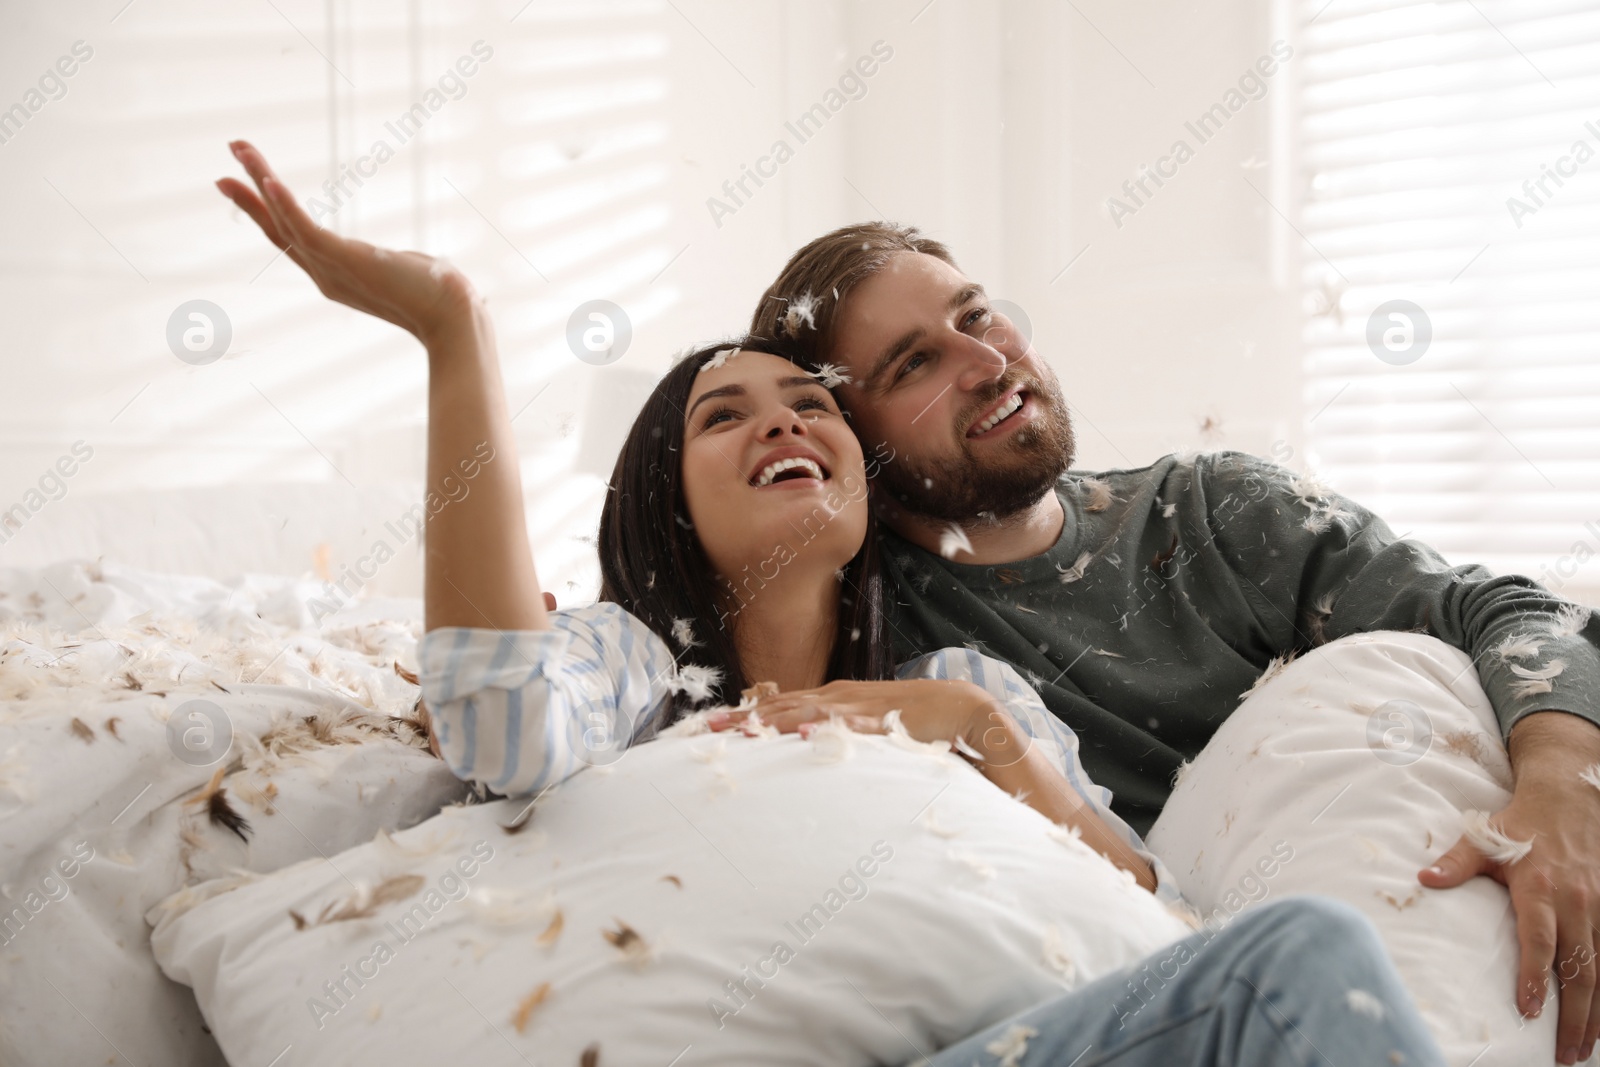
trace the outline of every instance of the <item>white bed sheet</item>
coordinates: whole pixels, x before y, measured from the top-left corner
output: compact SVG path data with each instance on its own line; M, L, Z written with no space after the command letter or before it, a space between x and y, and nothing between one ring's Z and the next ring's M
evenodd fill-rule
M414 670L421 606L417 600L373 600L329 613L316 606L322 583L253 575L221 583L78 561L0 573L0 1063L197 1065L223 1063L188 989L162 977L151 955L145 911L183 886L240 872L262 872L340 852L383 831L408 827L469 796L466 787L430 754L409 722L418 689L395 670ZM169 735L168 722L178 711L192 742L203 742L207 720L186 715L191 701L203 701L221 712L233 735L226 751L186 748L182 730ZM210 804L193 802L221 766L228 805L250 823L245 837L210 818Z

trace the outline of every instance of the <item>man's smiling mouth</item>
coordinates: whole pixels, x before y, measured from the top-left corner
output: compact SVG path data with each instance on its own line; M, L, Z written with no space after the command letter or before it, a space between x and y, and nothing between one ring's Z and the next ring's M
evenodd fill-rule
M976 437L984 435L1007 421L1023 408L1030 395L1027 391L1019 388L1003 399L967 431L967 437Z

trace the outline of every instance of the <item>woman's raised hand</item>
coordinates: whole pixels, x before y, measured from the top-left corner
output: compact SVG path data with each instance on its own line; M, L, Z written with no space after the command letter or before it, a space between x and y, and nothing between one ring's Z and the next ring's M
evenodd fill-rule
M338 235L319 226L294 199L255 147L244 141L234 141L229 146L261 192L231 177L217 181L217 188L254 220L267 237L310 276L324 296L402 327L427 346L446 329L471 320L476 294L468 278L444 261L415 251L392 251Z

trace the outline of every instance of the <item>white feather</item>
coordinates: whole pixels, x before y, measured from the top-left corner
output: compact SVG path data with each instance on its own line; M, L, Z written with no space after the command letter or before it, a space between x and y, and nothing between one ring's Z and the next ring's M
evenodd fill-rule
M1079 555L1072 567L1064 569L1057 565L1057 569L1060 575L1061 584L1070 584L1079 580L1083 577L1092 560L1092 553L1084 552Z
M1503 663L1513 659L1526 659L1536 657L1542 649L1544 642L1533 636L1524 634L1507 637L1495 650L1496 655Z
M938 822L935 812L931 806L922 816L921 821L929 831L937 836L947 839L951 839L959 836L962 831L944 826Z
M1486 812L1478 810L1463 811L1464 835L1472 845L1496 862L1505 865L1513 864L1525 858L1532 851L1533 843L1512 838L1490 822L1490 815Z
M1566 604L1550 623L1549 630L1551 637L1558 639L1576 636L1586 627L1593 610L1580 604Z
M842 367L829 363L819 365L819 369L811 374L825 388L832 389L842 384L850 383L852 379Z
M783 317L785 332L796 337L802 324L814 330L816 326L814 316L818 303L811 293L807 292L790 300Z
M837 719L831 719L827 722L819 723L809 734L813 756L818 762L831 763L841 762L853 756L856 743L856 735L845 723Z
M1558 658L1552 660L1542 668L1534 671L1514 664L1508 664L1512 672L1517 675L1519 680L1512 683L1510 687L1513 697L1524 698L1553 692L1551 681L1562 673L1568 664L1563 660Z
M957 553L972 555L973 551L972 545L968 536L960 525L952 523L941 533L939 550L942 557L949 559L954 559Z
M1270 681L1283 671L1288 664L1294 660L1296 655L1293 651L1284 655L1273 658L1262 673L1248 690L1241 694L1241 698L1248 697Z
M673 677L666 681L670 692L687 694L692 703L701 703L710 698L713 691L722 681L722 673L720 669L694 664L688 664L675 668Z
M994 867L975 855L961 850L952 848L947 851L948 858L960 863L968 868L982 880L989 881L996 878L997 873Z
M671 630L673 640L683 649L701 644L695 636L692 620L685 618L674 619Z
M1080 480L1080 486L1086 491L1088 500L1084 507L1086 512L1098 512L1105 511L1115 500L1110 487L1105 481L1092 477L1085 477Z
M730 360L741 353L741 348L735 347L717 352L699 368L699 372L721 368Z
M1043 959L1048 966L1070 980L1076 977L1076 966L1063 943L1059 927L1052 923L1047 926L1043 942Z
M556 908L553 891L546 890L544 894L537 896L530 892L482 887L476 887L470 891L466 899L475 919L497 926L515 926L545 923Z
M1353 988L1346 991L1346 1005L1354 1013L1364 1015L1381 1022L1386 1016L1386 1010L1381 1001L1373 994L1363 989Z
M1038 1031L1023 1024L1013 1024L1003 1035L985 1046L986 1051L999 1058L995 1067L1016 1067L1026 1054L1029 1039L1038 1035Z
M1581 771L1579 776L1581 780L1600 790L1600 763L1593 764Z
M950 742L942 740L930 742L922 742L912 737L901 720L901 710L892 708L883 718L882 722L888 739L898 747L937 759L949 755L951 748Z

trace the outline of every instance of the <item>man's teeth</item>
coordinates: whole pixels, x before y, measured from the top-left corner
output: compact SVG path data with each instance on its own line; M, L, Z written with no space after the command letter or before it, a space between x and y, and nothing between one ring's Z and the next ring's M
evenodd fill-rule
M820 466L810 459L798 457L778 461L763 468L755 483L758 488L770 485L779 473L794 468L801 468L818 481L825 480Z
M978 425L976 432L980 434L988 431L1022 406L1023 400L1021 393L1016 393L993 414Z

